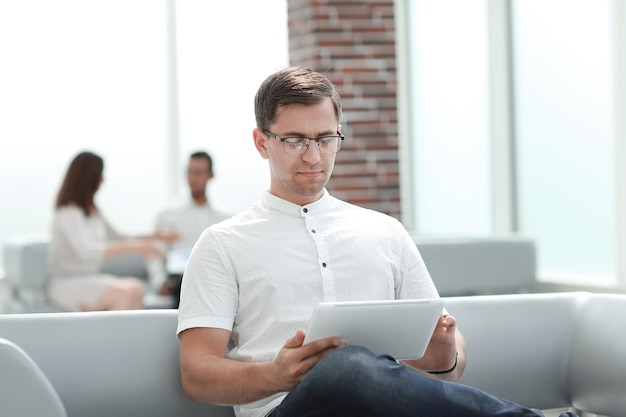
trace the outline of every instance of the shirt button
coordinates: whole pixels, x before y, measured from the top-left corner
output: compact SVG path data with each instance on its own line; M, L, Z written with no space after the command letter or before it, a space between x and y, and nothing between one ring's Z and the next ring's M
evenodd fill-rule
M316 233L316 230L315 229L311 229L312 234L313 233Z
M308 209L305 207L304 209L303 207L303 212L306 213L308 213Z
M323 268L326 268L327 266L327 265L324 261L322 264Z

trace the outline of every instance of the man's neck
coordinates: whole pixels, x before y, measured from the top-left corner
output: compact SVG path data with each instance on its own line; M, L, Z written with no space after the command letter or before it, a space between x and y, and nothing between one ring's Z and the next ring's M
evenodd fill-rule
M206 194L202 194L204 195L192 195L191 197L196 204L200 206L202 206L208 203L209 200L206 198Z
M208 199L207 199L206 195L202 195L198 196L192 196L193 200L194 201L196 205L204 205L208 203Z

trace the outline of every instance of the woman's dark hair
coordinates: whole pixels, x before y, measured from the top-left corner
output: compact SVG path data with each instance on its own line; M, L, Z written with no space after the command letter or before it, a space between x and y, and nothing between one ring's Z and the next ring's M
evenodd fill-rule
M257 127L261 129L267 129L276 117L278 108L293 104L315 105L329 97L332 101L337 119L341 120L342 108L340 95L327 77L306 67L290 67L272 74L263 81L255 96L254 104Z
M94 196L101 183L104 166L103 158L93 153L85 151L78 154L72 161L69 166L56 200L55 208L59 208L70 204L74 204L81 208L88 217L96 208L94 201Z

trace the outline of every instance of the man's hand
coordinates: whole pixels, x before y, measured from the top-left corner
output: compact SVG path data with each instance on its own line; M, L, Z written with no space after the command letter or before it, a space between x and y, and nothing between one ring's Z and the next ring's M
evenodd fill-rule
M151 237L162 242L168 243L172 243L178 241L181 237L180 233L176 232L169 232L159 229Z
M465 361L464 342L462 337L458 332L456 326L456 320L453 316L443 315L439 320L434 331L424 356L420 359L408 361L404 361L406 364L422 371L445 371L451 369L457 360L457 370L448 374L443 374L438 378L453 380L457 380L463 370Z
M158 294L163 295L172 295L174 294L174 290L169 282L165 281L166 282L163 282L159 289Z
M344 345L338 337L330 337L322 339L303 345L305 334L304 330L298 330L294 336L285 343L272 363L270 376L272 383L279 387L281 391L289 391L300 382L317 363L328 354L334 350Z
M456 319L452 316L442 316L439 320L430 341L427 349L423 358L426 366L427 363L429 367L424 370L440 371L449 369L453 366L456 355Z

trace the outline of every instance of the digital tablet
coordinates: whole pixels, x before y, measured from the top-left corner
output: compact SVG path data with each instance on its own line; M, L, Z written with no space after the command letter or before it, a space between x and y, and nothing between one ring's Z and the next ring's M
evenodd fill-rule
M317 305L312 315L305 338L304 344L312 341L331 336L337 336L350 345L359 345L365 347L378 354L387 354L399 360L414 359L421 358L424 354L444 307L442 298L435 299L414 299L371 301L324 302Z
M183 274L191 252L191 248L185 248L181 249L176 249L168 251L166 255L165 269L168 274L182 275Z

